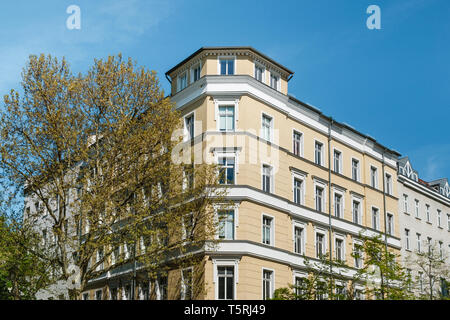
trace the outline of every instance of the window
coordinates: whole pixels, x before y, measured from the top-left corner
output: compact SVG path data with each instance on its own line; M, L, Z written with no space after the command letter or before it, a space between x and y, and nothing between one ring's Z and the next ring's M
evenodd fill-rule
M293 185L294 197L294 203L298 204L302 204L302 188L303 182L301 179L295 178L294 179Z
M352 159L352 179L356 181L359 181L359 161L355 159Z
M235 110L234 106L219 106L219 130L222 131L234 131L235 127Z
M272 118L268 116L263 114L262 117L262 138L268 141L272 141Z
M83 293L83 300L89 300L89 293Z
M408 213L408 196L405 194L403 194L403 208L405 213Z
M379 230L379 210L376 208L372 208L372 225L373 229L378 230Z
M182 270L182 289L181 296L182 300L191 300L192 298L192 292L193 270L192 268L189 268Z
M158 278L158 290L157 299L160 300L167 300L168 296L167 291L167 287L168 281L167 276L162 276Z
M343 239L337 238L335 240L335 248L336 260L340 261L344 261L345 260L344 253L344 243Z
M338 218L343 218L343 208L342 199L342 195L338 193L335 193L334 196L334 209L335 217Z
M324 208L324 200L323 193L324 195L324 190L322 187L316 186L315 191L315 196L316 210L320 212L323 212Z
M110 289L110 299L113 300L118 300L118 289L115 287L114 287Z
M130 285L126 285L123 290L124 290L123 300L131 300L131 287Z
M419 287L420 293L423 293L423 284L424 283L423 279L424 281L423 276L423 272L419 271L418 273L418 277Z
M415 199L415 217L418 218L419 218L419 200Z
M261 66L255 64L255 79L261 82L264 82L264 68Z
M341 152L334 150L333 163L334 161L334 171L337 173L341 173Z
M387 231L388 235L393 235L394 229L393 219L393 215L388 213L387 214Z
M359 202L354 200L353 203L353 222L357 224L360 224L360 204Z
M357 300L363 300L364 298L362 290L358 289L355 289L354 292L354 299Z
M427 203L426 206L426 218L427 222L431 223L430 211L430 207Z
M267 300L273 297L273 271L267 270L263 270L263 300Z
M405 229L405 239L406 249L409 250L410 250L410 245L409 230L407 229Z
M447 221L448 227L448 231L450 231L450 214L447 214Z
M235 182L235 158L233 157L223 157L219 158L219 183L222 184L234 184Z
M294 249L295 253L302 254L303 254L303 239L304 229L300 227L296 226L294 229Z
M102 300L102 290L97 290L95 294L96 301L97 300Z
M272 227L273 222L273 218L267 216L263 216L262 225L262 241L264 244L271 245L273 244L273 225Z
M317 258L321 258L325 253L325 238L324 234L318 233L316 233L316 256Z
M363 254L362 247L361 243L359 243L355 242L353 247L354 265L356 269L362 268L363 258Z
M273 89L278 90L279 90L279 76L275 75L276 74L271 73L270 78L270 85Z
M97 261L95 262L99 263L96 269L98 271L103 270L104 266L104 252L103 248L99 248L97 251Z
M186 117L185 118L185 124L186 132L188 136L187 139L189 140L194 138L194 114L192 114Z
M421 236L418 232L416 235L417 241L417 250L420 254L421 250Z
M262 180L262 190L265 192L272 192L272 170L271 166L267 165L263 165Z
M441 241L439 241L439 254L441 261L444 257L443 248L443 242Z
M194 82L200 79L201 69L200 64L198 64L194 66L191 70L192 78L192 82Z
M327 296L326 292L327 292L326 284L323 282L319 282L319 280L316 284L315 291L315 300L325 300Z
M302 134L296 131L294 131L293 134L293 153L298 156L301 156L302 152Z
M378 186L378 177L377 168L373 167L372 166L370 171L371 173L371 185L373 188L377 188Z
M234 298L234 267L232 266L220 266L217 268L218 278L218 299L221 300L233 300Z
M315 144L315 163L319 165L322 165L323 161L323 144L319 142L316 141Z
M439 210L437 210L437 223L438 227L442 228L441 227L441 211Z
M385 176L386 189L386 193L390 195L392 194L392 180L391 175L390 175L386 173Z
M219 58L220 71L220 75L234 75L234 65L235 59L233 58L221 58L220 60Z
M234 239L234 232L235 228L234 219L234 210L223 210L225 211L220 211L218 212L219 220L219 239L223 239L232 240Z
M187 72L185 72L179 76L178 79L178 91L180 91L187 87Z
M345 285L337 285L335 290L337 298L337 300L345 300L346 298L346 289Z
M307 285L306 282L306 280L302 277L295 277L295 295L297 295L299 299L303 295Z

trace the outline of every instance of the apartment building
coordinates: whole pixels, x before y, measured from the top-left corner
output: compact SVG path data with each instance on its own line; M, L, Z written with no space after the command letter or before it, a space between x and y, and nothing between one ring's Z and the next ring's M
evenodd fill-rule
M419 178L419 173L413 169L412 165L408 157L404 157L398 160L398 193L400 198L399 205L399 223L401 230L402 245L401 254L407 268L411 275L418 285L415 291L418 294L423 294L425 285L424 282L428 281L426 273L417 265L410 262L414 260L415 252L427 252L430 247L443 257L447 266L450 266L450 190L447 178L427 182ZM442 289L442 284L439 278L435 280L434 289L436 296Z
M398 215L397 158L399 154L347 125L336 121L316 108L289 95L288 84L293 76L292 71L251 47L208 47L200 49L170 69L166 74L171 83L171 97L184 119L186 140L196 147L199 161L217 162L226 176L222 182L229 186L228 198L234 203L229 209L216 213L227 217L220 237L221 242L217 251L206 252L205 279L206 299L266 299L272 297L275 289L299 281L306 276L304 256L314 259L331 250L332 256L345 260L353 267L359 267L350 255L359 240L359 235L381 235L391 250L398 251L401 247Z
M315 107L299 100L288 94L288 84L295 73L276 61L251 47L203 47L170 69L165 75L171 83L171 98L183 117L185 139L180 148L193 148L195 163L217 163L223 175L220 182L228 186L227 198L232 203L225 209L217 209L217 217L223 217L217 238L221 241L215 250L205 249L201 274L201 290L197 295L190 292L188 282L193 282L193 268L172 271L152 283L139 276L139 265L129 261L91 281L88 289L82 293L82 299L131 299L133 270L138 274L138 282L133 297L141 299L265 299L273 297L274 289L296 283L308 275L304 257L317 262L324 253L331 252L332 257L344 260L351 268L350 273L361 266L361 261L352 258L351 253L361 241L360 236L381 236L390 250L400 252L402 245L400 238L403 231L399 221L399 189L397 173L397 159L401 154L382 145L373 138L358 131L346 124L338 122ZM340 283L342 291L347 289L345 276ZM130 252L125 245L120 250L126 254Z

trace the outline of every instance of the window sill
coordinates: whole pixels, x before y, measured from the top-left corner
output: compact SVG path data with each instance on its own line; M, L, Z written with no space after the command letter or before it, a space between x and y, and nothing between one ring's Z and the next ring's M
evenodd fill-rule
M422 219L419 217L415 217L415 219L420 220Z

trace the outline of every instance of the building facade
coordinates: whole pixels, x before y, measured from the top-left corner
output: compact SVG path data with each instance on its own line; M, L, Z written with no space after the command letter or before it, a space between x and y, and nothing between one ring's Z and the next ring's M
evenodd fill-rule
M217 217L221 217L221 227L217 235L220 245L214 250L205 249L203 264L194 268L178 269L152 282L143 277L139 278L139 265L134 266L131 261L107 272L90 282L90 286L82 295L83 299L178 299L240 299L259 300L273 297L274 289L298 283L308 274L306 260L318 261L326 252L350 266L349 275L361 266L361 261L350 256L357 245L362 244L362 236L381 236L390 251L405 254L404 230L408 227L411 233L432 234L434 239L448 246L449 213L448 183L442 180L425 185L412 178L402 159L397 165L399 153L382 145L374 139L324 114L316 108L288 94L288 84L294 73L271 58L250 47L205 47L198 50L169 70L165 75L171 84L171 98L183 119L183 141L179 149L193 151L195 163L217 163L222 174L220 182L228 187L227 199L231 203L225 208L217 209ZM401 208L403 194L441 213L441 229L435 217L431 225L407 215ZM194 293L187 288L192 288L193 274L200 274L200 289ZM133 268L137 270L138 281L133 295L132 290ZM344 274L339 284L343 290L349 288ZM126 255L129 251L125 246L119 250ZM363 283L355 290L364 290ZM432 187L443 188L437 192Z
M218 251L206 252L205 279L206 299L266 299L272 297L275 288L288 286L306 276L304 255L313 260L331 250L332 256L345 260L351 267L358 267L351 255L360 234L383 237L391 250L398 251L401 246L398 217L398 200L396 159L400 155L347 125L335 121L312 106L298 100L288 94L288 83L294 73L251 47L211 47L198 50L166 73L171 82L172 99L183 116L186 140L191 142L200 151L195 153L199 160L218 163L228 178L221 181L229 186L228 198L235 204L217 215L227 215Z
M398 160L398 190L400 199L399 204L399 221L401 230L402 246L401 253L406 267L418 285L414 289L417 295L423 294L428 282L427 272L413 262L416 258L416 253L424 253L431 249L435 251L436 258L442 257L448 270L450 267L450 190L447 179L443 179L427 182L419 178L418 172L414 170L408 157L405 157ZM435 279L433 287L436 296L442 293L443 288L440 279Z

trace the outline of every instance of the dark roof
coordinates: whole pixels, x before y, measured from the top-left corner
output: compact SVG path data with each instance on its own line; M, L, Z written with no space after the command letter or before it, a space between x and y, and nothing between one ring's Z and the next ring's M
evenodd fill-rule
M214 46L210 47L202 47L189 56L166 72L165 74L168 75L180 66L201 52L207 50L219 50L223 49L230 50L248 50L252 51L258 55L259 55L273 64L287 72L291 75L295 73L294 72L275 61L269 57L250 46Z

